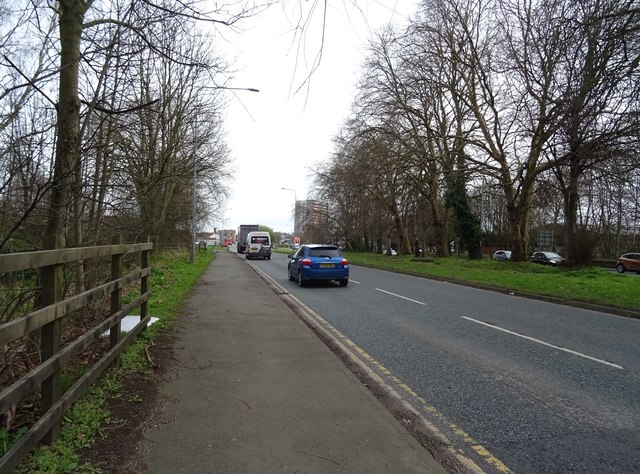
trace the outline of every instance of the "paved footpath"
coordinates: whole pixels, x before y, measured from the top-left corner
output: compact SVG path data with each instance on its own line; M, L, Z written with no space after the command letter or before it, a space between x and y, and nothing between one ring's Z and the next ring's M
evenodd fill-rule
M163 423L145 432L144 446L151 473L325 473L336 472L359 473L429 473L444 472L443 468L401 425L372 394L243 260L230 252L219 252L188 299L177 329L176 355L179 362L174 375L160 390L169 401Z

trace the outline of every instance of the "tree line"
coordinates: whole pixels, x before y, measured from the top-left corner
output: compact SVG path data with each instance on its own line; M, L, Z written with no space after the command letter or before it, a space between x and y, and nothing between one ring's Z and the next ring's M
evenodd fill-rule
M1 252L58 248L109 243L112 235L125 235L127 241L141 241L149 237L157 244L187 244L192 217L192 201L196 201L196 219L202 223L218 213L216 195L224 190L230 173L228 148L225 142L222 111L225 105L224 89L231 76L230 66L214 47L221 29L236 28L241 21L257 13L259 7L248 2L224 6L208 6L199 0L151 2L143 0L99 2L91 0L67 0L56 2L41 0L0 0L0 206L0 248Z
M637 0L423 0L407 27L382 29L370 42L351 113L336 136L333 154L315 170L316 197L329 208L330 238L360 250L396 244L404 254L427 247L448 256L452 240L472 257L481 255L483 246L510 247L515 259L522 260L533 247L560 245L572 263L587 263L594 255L613 256L639 245L638 107L639 7ZM125 234L130 241L150 236L156 243L188 242L194 200L198 221L220 212L214 198L227 184L230 152L224 140L222 91L231 68L213 47L220 28L233 28L271 2L234 4L207 10L202 2L126 0L102 3L91 0L66 0L54 4L41 0L0 1L0 252L85 245L107 241L112 234ZM554 236L552 243L539 241L542 229Z
M470 258L482 256L482 245L512 249L514 260L526 260L529 251L540 247L561 248L570 262L585 265L596 255L613 257L640 245L640 159L637 151L640 128L638 65L640 58L640 6L636 0L423 0L408 25L402 28L384 28L370 42L351 112L336 136L333 155L315 170L316 198L325 202L330 216L330 237L354 249L370 249L394 242L404 254L431 247L440 255L450 255L452 241L466 250ZM543 230L554 236L553 242L539 237Z

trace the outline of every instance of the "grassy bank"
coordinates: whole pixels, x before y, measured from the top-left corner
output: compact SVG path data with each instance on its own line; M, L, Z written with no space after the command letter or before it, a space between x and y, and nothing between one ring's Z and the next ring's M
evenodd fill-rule
M106 372L98 383L91 387L88 393L81 398L63 418L60 437L53 445L39 447L14 471L18 473L66 473L70 472L95 473L100 471L88 465L80 465L77 450L91 446L97 439L105 436L105 427L124 421L113 419L106 407L108 398L118 397L121 390L124 377L133 372L143 373L149 369L151 363L146 350L153 344L158 331L174 325L182 303L199 277L214 258L214 253L209 252L197 252L195 264L190 262L184 253L170 253L154 256L151 261L152 271L150 281L151 299L149 303L149 314L160 319L136 339L134 343L123 352L121 359L121 365ZM10 434L0 429L0 440L3 454L21 433ZM131 400L131 403L139 403L139 400Z
M353 264L428 277L433 277L450 281L467 282L498 288L579 301L633 310L640 310L640 278L632 274L618 274L599 267L571 268L556 268L524 262L496 262L487 258L480 260L469 260L457 257L425 259L425 261L412 261L412 256L398 256L394 257L376 254L347 252L344 256Z

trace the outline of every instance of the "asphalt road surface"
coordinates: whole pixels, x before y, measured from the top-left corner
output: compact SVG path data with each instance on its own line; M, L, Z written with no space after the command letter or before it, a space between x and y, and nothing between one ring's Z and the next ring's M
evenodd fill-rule
M287 279L287 255L273 254L271 261L251 261L320 316L337 331L359 348L361 354L371 357L368 364L469 457L487 472L640 472L640 320L548 303L426 279L352 266L350 286L342 288L336 283L319 283L303 289Z

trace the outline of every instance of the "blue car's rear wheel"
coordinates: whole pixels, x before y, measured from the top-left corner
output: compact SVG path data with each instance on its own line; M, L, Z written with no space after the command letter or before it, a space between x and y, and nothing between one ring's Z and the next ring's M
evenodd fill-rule
M344 287L348 285L348 279L341 279L343 280L339 280L339 283L341 287Z
M299 287L304 287L306 284L304 280L303 279L302 274L299 270L298 274L298 278L297 279Z

